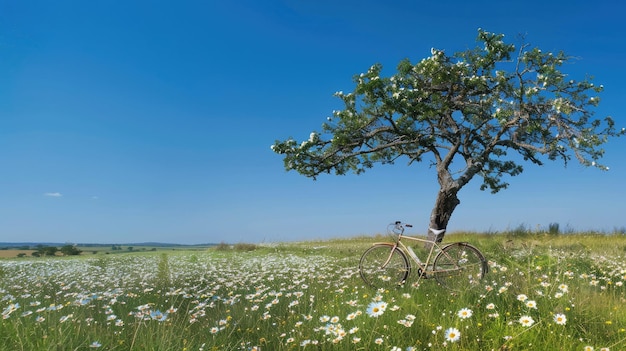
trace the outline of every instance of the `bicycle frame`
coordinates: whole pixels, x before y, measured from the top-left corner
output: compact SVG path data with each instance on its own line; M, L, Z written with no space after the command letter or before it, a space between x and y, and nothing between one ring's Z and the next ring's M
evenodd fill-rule
M393 250L399 247L404 253L414 261L418 268L422 270L422 274L426 274L428 266L429 266L431 261L434 257L433 253L437 251L441 251L442 247L435 241L424 239L417 237L405 235L403 233L399 233L397 239L395 243L385 242L376 242L371 245L384 245L386 244L391 246L390 254L386 261L383 265L383 267L387 265L392 256ZM402 239L412 240L412 241L430 244L430 250L427 257L425 262L422 262L412 249L408 246L403 243Z

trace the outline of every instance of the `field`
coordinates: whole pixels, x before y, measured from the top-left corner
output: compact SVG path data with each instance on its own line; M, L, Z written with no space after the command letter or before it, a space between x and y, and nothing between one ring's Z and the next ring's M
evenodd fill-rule
M29 256L36 250L23 250L11 249L8 249L4 250L0 250L0 258L13 258L18 256L18 254L25 254L25 255Z
M81 251L81 255L115 254L123 254L150 251L171 251L182 250L190 252L195 251L205 251L209 246L168 246L164 245L156 246L137 245L129 246L121 246L121 244L117 250L112 250L110 246L97 245L99 246L77 246L77 249ZM38 251L34 249L23 249L7 248L5 247L0 249L0 259L7 258L14 258L19 257L19 255L26 257L32 257L32 254ZM58 251L55 256L63 256L62 252Z
M526 235L458 233L448 235L445 241L468 241L481 249L489 261L490 270L480 287L461 296L446 290L430 279L417 282L415 276L403 287L387 290L375 290L363 285L357 270L359 256L371 242L387 239L370 237L256 246L218 247L201 251L151 251L127 253L123 255L90 254L75 257L15 258L0 260L0 350L395 350L626 350L626 235L573 234L563 235L531 234Z

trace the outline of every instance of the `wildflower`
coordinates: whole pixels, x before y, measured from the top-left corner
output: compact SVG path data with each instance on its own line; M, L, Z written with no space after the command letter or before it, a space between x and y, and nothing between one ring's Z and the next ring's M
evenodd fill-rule
M448 328L445 332L445 339L450 342L455 342L459 340L461 335L459 330L455 328Z
M360 342L361 340L361 338L357 337L353 337L352 342L353 343L355 344Z
M149 304L146 304L138 306L137 305L136 309L142 311L144 311L150 309L150 305Z
M535 322L532 317L528 316L522 316L519 320L519 321L523 326L528 327L532 326L534 323Z
M62 323L66 322L69 319L73 317L73 314L68 314L70 315L62 316L59 320L59 322Z
M383 302L373 302L369 304L369 305L366 312L367 312L370 317L378 317L383 314L385 310L387 305Z
M495 304L491 303L490 303L486 305L486 309L492 310L495 309Z
M554 319L555 323L559 325L565 325L567 320L565 315L563 314L555 314Z
M473 313L471 309L467 308L464 308L457 312L458 317L462 319L466 319L471 317Z
M40 323L46 320L45 319L45 318L41 316L37 316L35 319L36 322Z
M530 300L526 301L526 306L529 308L537 309L537 305L535 301L533 300Z
M383 343L383 339L382 338L378 338L373 341L378 345L381 345Z
M397 323L406 326L404 327L408 327L412 326L413 322L413 321L408 320L404 319L400 320L398 320Z
M155 311L151 311L150 313L150 317L154 320L160 321L161 322L166 320L168 316L168 314L166 313L162 313L161 311L157 310Z
M95 341L88 346L91 348L98 348L102 346L98 341Z
M528 299L527 295L523 294L519 294L517 297L517 300L523 302L527 300Z
M586 346L582 349L585 351L594 351L594 347L592 346L587 345L588 346Z
M14 303L16 304L10 304L2 313L2 315L3 319L7 319L11 313L15 311L20 307L19 303Z

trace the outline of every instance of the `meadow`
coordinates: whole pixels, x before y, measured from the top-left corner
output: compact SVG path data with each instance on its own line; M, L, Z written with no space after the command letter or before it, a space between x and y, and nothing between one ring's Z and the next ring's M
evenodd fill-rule
M387 237L365 237L281 244L220 246L202 251L151 251L116 255L94 254L72 257L13 258L0 260L0 350L331 350L626 350L626 235L519 233L484 234L476 233L452 233L445 241L467 241L480 248L489 261L489 271L480 288L462 295L443 289L433 280L409 280L405 286L389 290L375 290L364 285L357 270L360 254L373 242Z

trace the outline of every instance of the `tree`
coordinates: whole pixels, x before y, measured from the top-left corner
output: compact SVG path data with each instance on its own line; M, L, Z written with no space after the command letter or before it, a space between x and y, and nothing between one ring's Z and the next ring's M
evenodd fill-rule
M79 255L83 252L76 247L76 246L69 244L61 247L60 251L65 255L67 256L72 255Z
M48 246L38 245L37 248L37 252L38 252L40 256L55 256L57 251L58 251L58 248L53 246Z
M541 166L546 161L562 160L565 165L573 158L585 165L607 170L599 161L605 152L601 147L609 138L625 135L625 129L617 130L612 117L595 119L593 109L599 102L598 94L604 87L592 84L592 76L575 82L560 70L562 66L573 59L564 53L546 53L523 42L519 49L503 41L504 35L491 33L478 29L477 48L448 55L443 50L431 49L431 56L415 64L406 59L399 63L396 75L381 78L382 65L376 63L367 72L354 77L356 86L353 93L335 93L345 104L345 109L336 111L322 126L322 132L312 132L308 140L299 143L292 138L274 143L271 150L284 156L284 167L314 179L322 173L345 174L349 172L360 174L377 163L392 164L403 157L410 164L426 161L435 168L440 188L430 218L429 228L445 229L455 209L460 203L457 193L476 176L482 178L481 190L490 189L493 194L508 187L505 176L518 176L523 170L520 160ZM437 237L429 230L429 238L441 241L443 236Z

